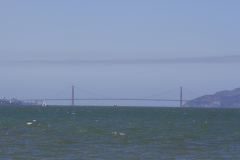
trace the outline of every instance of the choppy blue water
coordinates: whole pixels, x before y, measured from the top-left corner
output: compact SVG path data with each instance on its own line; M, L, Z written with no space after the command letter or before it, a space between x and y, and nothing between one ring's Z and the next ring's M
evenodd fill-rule
M202 108L181 108L159 107L89 107L51 106L50 107L32 106L0 106L0 158L5 159L105 159L186 159L240 159L240 109Z

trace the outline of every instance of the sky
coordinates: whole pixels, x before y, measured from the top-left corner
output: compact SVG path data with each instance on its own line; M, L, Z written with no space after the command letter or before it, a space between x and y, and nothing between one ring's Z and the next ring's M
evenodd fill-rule
M188 92L188 90L200 96L223 90L230 90L240 87L238 80L240 76L240 23L240 1L236 0L227 1L223 0L203 0L199 1L185 0L170 0L166 1L160 0L123 0L119 1L103 0L80 1L76 0L43 0L39 1L25 0L0 0L0 71L1 75L0 92L0 97L24 99L48 98L66 89L68 89L52 98L71 98L71 86L76 86L75 93L75 98L90 97L94 96L82 90L104 96L120 98L135 98L146 97L163 93L184 86L183 99L189 100L197 97ZM179 106L179 102L105 101L76 101L75 105L111 105L116 104L126 106ZM155 96L155 98L179 99L179 90L177 89L170 94ZM70 105L69 101L52 101L47 104L61 104Z

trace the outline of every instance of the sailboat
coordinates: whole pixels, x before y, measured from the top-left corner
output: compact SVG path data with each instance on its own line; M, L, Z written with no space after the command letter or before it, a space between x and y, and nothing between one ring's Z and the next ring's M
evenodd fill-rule
M44 107L48 106L46 104L45 98L42 104L43 108Z

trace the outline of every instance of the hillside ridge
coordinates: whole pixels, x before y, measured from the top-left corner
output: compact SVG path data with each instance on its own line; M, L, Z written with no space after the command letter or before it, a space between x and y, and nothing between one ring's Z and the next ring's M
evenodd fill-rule
M192 100L187 102L182 106L185 107L213 107L230 108L240 108L240 88L237 88L230 91L226 90L225 90L214 93L216 94L210 95L205 95Z

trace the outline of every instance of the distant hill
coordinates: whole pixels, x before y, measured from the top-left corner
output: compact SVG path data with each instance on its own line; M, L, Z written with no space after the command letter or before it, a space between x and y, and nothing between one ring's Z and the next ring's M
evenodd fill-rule
M237 88L231 91L226 90L218 92L217 92L213 95L205 95L201 97L199 97L193 100L187 102L182 106L185 107L213 107L230 108L240 108L240 88Z

